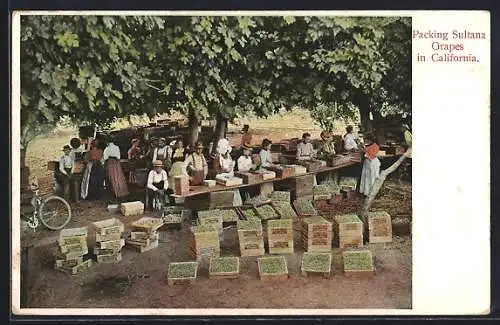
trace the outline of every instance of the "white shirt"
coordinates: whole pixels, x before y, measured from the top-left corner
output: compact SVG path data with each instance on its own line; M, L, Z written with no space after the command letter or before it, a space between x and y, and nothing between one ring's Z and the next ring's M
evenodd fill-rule
M237 161L238 167L238 171L244 172L248 172L252 166L252 160L250 156L248 156L248 157L243 155L239 157Z
M221 155L219 155L219 160L222 171L222 173L230 175L228 174L231 174L232 175L234 171L234 162L229 155L228 158L225 158Z
M64 154L61 158L59 162L59 171L62 173L67 175L65 168L72 168L74 163L74 161L73 157L70 152L69 156Z
M272 157L271 152L264 149L263 148L260 152L261 165L264 167L270 166L273 165Z
M111 158L113 157L117 159L120 159L121 155L120 150L118 146L111 142L110 142L106 148L104 149L103 156L103 161L105 161L109 158Z
M308 160L312 159L315 153L315 151L312 144L308 143L300 142L297 147L296 159L299 160Z
M232 147L230 146L229 141L227 138L223 138L219 140L217 146L217 152L219 153L223 153L228 152L229 154L232 150Z
M152 184L154 183L158 183L162 181L163 179L164 183L164 190L168 190L168 176L165 170L161 169L163 170L159 173L158 174L155 170L151 170L149 173L147 183L147 187L152 190L157 190L157 188Z
M166 146L162 148L155 148L154 150L152 162L153 160L153 162L158 159L157 158L159 154L163 156L166 159L170 159L172 154L172 151L170 146Z
M353 133L349 133L345 135L344 140L345 144L344 145L345 150L350 150L359 148L358 147L358 145L355 140L357 139L357 136Z

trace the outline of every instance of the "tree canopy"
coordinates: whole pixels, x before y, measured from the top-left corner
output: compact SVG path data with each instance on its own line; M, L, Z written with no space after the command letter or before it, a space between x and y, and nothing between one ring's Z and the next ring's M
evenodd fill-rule
M75 121L107 124L117 118L137 114L178 111L195 121L216 115L229 120L251 111L260 116L267 116L283 108L288 109L298 106L310 109L318 120L329 114L334 118L350 118L359 113L363 123L370 112L381 114L387 111L411 112L411 17L261 17L195 16L191 17L171 16L21 16L21 126L26 134L40 132L39 124L52 125L63 115Z

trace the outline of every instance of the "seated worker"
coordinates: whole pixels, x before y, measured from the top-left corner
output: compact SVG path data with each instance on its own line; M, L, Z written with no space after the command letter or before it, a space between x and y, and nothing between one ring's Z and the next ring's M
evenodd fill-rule
M329 132L322 131L320 135L321 139L322 139L318 153L318 155L324 159L327 159L335 155L335 150L334 143Z
M272 156L270 151L272 142L268 139L267 138L263 140L262 144L262 148L260 152L260 166L263 167L268 167L273 165Z
M229 151L227 151L219 155L219 164L220 168L218 171L218 175L225 176L233 176L234 174L234 168L235 164L230 155L229 156Z
M242 148L243 149L246 147L251 147L252 138L252 134L249 131L249 126L248 124L244 124L242 131L241 129L242 136L240 145Z
M240 156L237 161L237 165L238 171L243 172L247 172L254 167L251 156L251 148L245 145L243 145L243 155Z
M354 151L358 149L359 139L355 133L353 131L353 127L349 124L346 128L347 133L344 136L344 149L347 151Z
M186 171L190 178L191 185L203 185L203 182L206 177L208 173L208 165L206 159L203 154L203 145L199 140L195 146L195 151L186 158L185 165Z
M308 133L304 133L302 136L302 140L297 146L296 159L300 161L303 160L309 160L313 159L315 155L315 151L311 142L311 135Z
M147 184L148 191L150 191L150 196L157 198L161 202L163 206L166 206L168 201L167 197L168 181L168 177L167 173L163 168L163 162L157 159L153 164L154 169L151 170L148 175ZM157 207L152 206L156 209ZM154 200L151 201L154 202Z

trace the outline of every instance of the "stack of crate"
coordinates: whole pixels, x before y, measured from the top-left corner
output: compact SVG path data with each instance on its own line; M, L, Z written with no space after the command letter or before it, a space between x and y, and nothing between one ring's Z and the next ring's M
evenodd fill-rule
M307 218L303 219L303 235L304 251L309 252L330 252L332 248L333 232L332 227L332 223L320 216L314 216Z
M294 246L293 235L293 224L292 219L287 219L281 220L269 220L267 224L267 233L269 250L269 254L292 254Z
M84 255L88 255L88 247L87 243L88 231L87 227L83 227L79 228L71 228L62 230L58 239L58 246L59 250L56 258L55 269L67 272L73 275L77 274L89 268L92 264L92 260L88 258L84 260Z
M345 215L341 215L335 216L335 230L338 235L340 248L351 247L363 247L363 223L356 214L347 214Z
M220 233L222 232L223 224L223 219L221 211L218 209L213 209L209 210L206 210L198 211L198 225L211 225L215 226L218 230L219 234Z
M367 215L369 235L369 243L387 243L392 242L392 225L391 216L385 211L374 211L372 212L368 212Z
M95 230L95 242L94 253L99 263L113 263L121 261L122 257L121 250L125 243L125 241L122 237L124 226L122 222L116 218L112 218L92 223Z
M134 248L141 253L146 252L158 247L159 241L159 236L158 229L163 226L163 220L158 218L144 217L132 223L131 226L130 238L127 238L125 245Z
M132 202L124 202L120 204L120 210L122 214L122 215L126 216L139 215L144 213L144 203L140 201L134 201Z
M240 252L242 257L247 256L260 256L265 254L264 245L263 234L261 221L257 219L250 219L248 220L240 220L237 222L238 236L240 248Z
M220 257L220 249L219 230L218 226L208 224L206 225L199 225L190 228L189 236L188 234L190 251L193 257L198 260L202 258Z

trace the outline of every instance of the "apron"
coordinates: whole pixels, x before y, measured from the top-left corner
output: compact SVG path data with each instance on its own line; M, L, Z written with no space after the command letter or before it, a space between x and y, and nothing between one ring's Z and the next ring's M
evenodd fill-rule
M172 166L170 171L168 180L169 184L169 188L173 189L175 187L174 178L176 176L182 175L183 173L183 168L184 162L182 161L176 161L178 162L174 162Z

